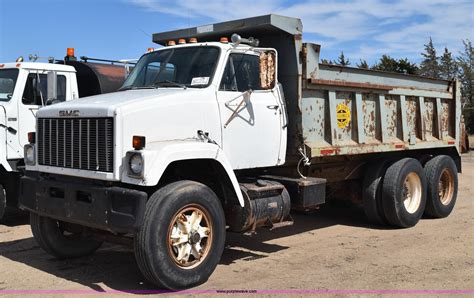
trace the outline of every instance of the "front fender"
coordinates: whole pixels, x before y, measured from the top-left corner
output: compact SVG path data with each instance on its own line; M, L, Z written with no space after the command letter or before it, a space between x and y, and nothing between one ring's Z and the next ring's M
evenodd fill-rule
M128 176L127 171L127 161L124 157L121 177L121 181L125 183L143 186L153 186L157 185L167 167L173 162L186 160L199 159L210 159L218 161L227 174L231 182L238 200L243 208L244 202L242 194L240 190L239 184L234 172L223 151L215 144L196 141L171 141L169 142L159 142L147 144L147 148L141 151L144 157L144 173L143 178L136 178Z

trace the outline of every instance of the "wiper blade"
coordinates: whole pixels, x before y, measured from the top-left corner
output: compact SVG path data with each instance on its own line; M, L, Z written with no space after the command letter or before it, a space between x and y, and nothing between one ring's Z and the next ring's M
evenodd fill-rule
M153 86L127 86L129 87L119 88L118 91L132 90L147 89L155 89L155 87Z
M164 80L166 81L160 81L155 83L154 85L155 87L162 86L173 86L180 87L186 89L187 89L187 86L188 85L175 82L168 80Z

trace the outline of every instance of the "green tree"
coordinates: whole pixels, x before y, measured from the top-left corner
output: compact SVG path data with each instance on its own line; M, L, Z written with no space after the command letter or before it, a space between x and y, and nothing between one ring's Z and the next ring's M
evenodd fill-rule
M379 62L372 66L372 69L375 70L385 71L392 72L398 72L398 63L396 59L392 58L388 55L383 55L382 58L380 58Z
M333 61L333 63L339 65L343 66L347 66L351 64L348 58L347 60L342 50L341 53L338 57L337 60Z
M356 66L359 68L364 69L369 69L369 66L366 60L364 60L360 59L360 64L359 62Z
M397 72L408 74L418 74L419 70L418 65L417 67L416 63L412 63L406 58L402 59L399 59L397 62L398 64L397 68Z
M333 64L333 62L329 60L325 59L321 59L321 63L324 64Z
M450 80L456 77L458 70L457 64L455 59L452 57L452 53L445 47L444 52L440 59L440 74L441 78L445 79Z
M465 119L466 128L470 133L474 133L474 91L473 87L474 83L474 53L471 40L463 40L464 49L457 58L458 68L458 77L461 82L461 90L462 100L465 108L463 112Z
M457 58L457 62L459 67L458 72L458 76L462 84L461 92L466 104L474 104L474 92L473 88L474 80L474 70L473 72L474 64L474 54L471 40L463 40L464 49Z
M379 62L374 65L372 69L376 70L392 72L408 74L418 74L418 68L416 64L410 62L407 58L399 59L395 59L387 55L383 55Z
M439 72L440 74L438 59L435 48L432 41L432 40L431 36L428 43L424 45L425 47L425 52L421 54L424 58L420 65L420 75L433 78L439 78Z

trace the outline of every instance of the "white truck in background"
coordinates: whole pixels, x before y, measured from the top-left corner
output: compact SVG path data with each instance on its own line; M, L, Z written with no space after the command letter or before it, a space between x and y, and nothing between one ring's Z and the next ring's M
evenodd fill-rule
M406 228L415 226L424 214L437 218L447 217L454 207L457 194L457 176L461 169L460 146L462 132L459 82L331 65L319 64L320 45L302 42L303 25L299 19L273 15L263 16L153 34L153 41L164 47L143 55L119 92L85 98L44 108L38 111L36 136L25 148L26 175L21 179L20 206L31 212L30 223L35 240L48 253L59 258L79 257L95 252L105 240L133 245L138 266L146 279L155 285L173 289L188 288L205 282L217 266L224 250L226 231L253 232L260 227L276 228L292 225L291 209L312 210L332 199L357 199L363 206L368 219L375 224Z
M115 91L120 87L125 79L126 72L124 66L100 63L92 63L87 60L101 60L81 56L82 61L77 61L73 48L69 48L64 60L57 60L50 58L50 63L34 62L23 62L23 58L19 58L17 62L7 63L0 63L0 220L3 217L7 208L17 208L19 179L24 171L23 146L29 143L28 132L34 131L36 122L35 115L41 107L55 103L72 100L82 97Z

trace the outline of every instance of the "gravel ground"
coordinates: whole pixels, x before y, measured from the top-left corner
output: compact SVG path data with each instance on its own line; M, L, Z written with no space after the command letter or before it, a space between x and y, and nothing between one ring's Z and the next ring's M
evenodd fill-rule
M227 245L222 260L208 282L195 289L200 291L229 289L248 290L267 290L267 294L274 290L320 290L337 295L349 294L345 290L363 290L352 294L368 293L372 290L408 290L412 294L419 290L467 290L474 290L474 211L472 197L474 193L474 154L463 155L463 172L460 176L458 202L452 214L446 219L422 219L416 227L408 229L381 228L367 224L362 211L357 207L333 206L324 208L311 214L295 214L295 226L272 231L262 231L253 236L227 233ZM33 238L28 223L28 216L14 213L0 223L0 295L12 294L16 291L42 291L38 294L51 294L50 290L54 290L56 294L66 296L71 293L96 294L109 290L114 294L129 290L152 290L152 286L144 281L136 265L131 249L115 245L106 245L91 256L73 260L55 260L40 249Z

